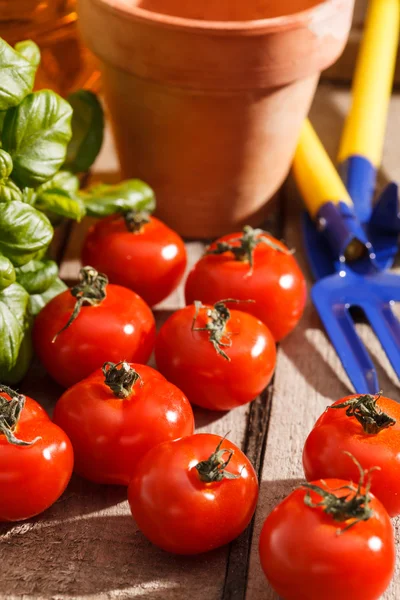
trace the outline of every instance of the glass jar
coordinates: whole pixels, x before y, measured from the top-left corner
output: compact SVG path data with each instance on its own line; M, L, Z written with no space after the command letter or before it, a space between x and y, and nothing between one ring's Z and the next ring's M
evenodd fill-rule
M100 76L95 57L83 44L80 39L77 26L76 0L0 0L0 36L12 45L21 40L32 39L38 44L41 50L41 63L36 76L35 89L50 88L64 96L77 89L84 88L98 92L100 85Z

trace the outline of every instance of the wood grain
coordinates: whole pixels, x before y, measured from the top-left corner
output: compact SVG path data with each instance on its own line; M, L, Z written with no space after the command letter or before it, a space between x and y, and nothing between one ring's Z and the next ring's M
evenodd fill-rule
M68 490L58 502L40 517L15 526L1 525L0 566L2 573L13 573L12 577L2 578L0 596L1 600L20 600L52 598L69 598L124 599L148 596L157 600L186 599L188 589L193 600L201 599L220 600L223 593L229 548L225 547L202 557L192 558L173 557L153 547L137 529L131 517L124 488L92 485L75 476ZM242 447L246 434L249 406L225 414L195 410L196 427L200 431L209 431L223 435L229 432L229 439ZM62 390L51 381L38 366L23 385L23 390L40 399L50 413L55 400ZM76 256L88 222L73 229L66 251L62 269L63 277L75 279L80 265ZM182 289L160 306L156 314L159 325L174 309L183 305ZM189 265L199 258L205 246L200 243L188 244Z
M301 452L306 436L327 404L347 393L351 388L340 362L324 333L313 307L309 304L298 328L280 345L274 383L263 395L250 405L224 414L195 410L197 430L225 434L246 451L260 475L260 499L253 526L229 546L206 555L193 558L173 557L151 546L137 529L130 515L125 488L93 485L75 476L66 493L54 506L41 516L21 524L0 526L0 600L125 600L142 597L158 600L278 600L261 573L258 557L258 540L263 521L273 507L302 480ZM338 138L349 102L348 91L324 85L320 87L312 109L312 120L332 156L336 153ZM400 165L397 160L400 119L400 96L394 96L390 111L390 124L379 186L392 178L400 179ZM289 181L285 188L284 237L289 245L297 249L297 257L311 281L302 253L299 223L301 207L293 182ZM379 344L368 327L360 324L359 331L378 366L380 380L386 395L398 397L398 383ZM79 268L79 251L90 220L71 228L67 245L60 232L64 258L60 274L69 281L76 279ZM62 389L51 381L37 363L21 390L38 398L50 412ZM95 172L108 180L116 180L115 158L108 138ZM181 288L157 308L156 315L159 326L171 312L183 304L183 292ZM383 600L398 600L400 596L400 574L398 569L395 578ZM188 243L189 263L193 263L203 252L203 243ZM281 217L276 210L268 227L276 233L280 233ZM398 540L399 520L394 520Z
M309 301L304 316L296 330L281 343L275 377L273 401L268 435L261 477L260 499L256 513L247 589L246 600L277 600L277 596L267 583L261 569L258 556L258 541L263 522L275 505L279 502L304 479L301 459L304 442L316 420L328 404L353 391L339 359L321 327L320 319ZM349 104L349 95L343 90L338 90L330 86L321 86L311 112L311 119L334 160L343 119ZM378 341L369 327L361 323L357 328L377 367L380 381L386 396L399 398L399 384ZM285 238L289 246L300 249L302 244L299 220L302 208L294 183L290 179L285 188L286 205ZM391 126L399 120L399 96L394 96L390 111L390 126L380 178L380 186L391 178L400 178L400 169L392 154L397 138ZM397 570L392 584L384 596L384 600L398 600L400 596L400 564L399 537L400 520L393 521L396 532L397 548ZM297 257L311 285L311 277L302 252L297 252Z
M247 561L241 561L242 551L246 558L250 550L251 528L230 547L223 548L202 557L186 558L171 556L153 547L137 529L131 517L124 488L94 485L75 476L66 492L58 502L41 516L21 524L0 526L0 568L3 573L12 572L14 576L2 579L0 590L0 600L85 599L127 599L145 596L162 600L186 600L188 592L193 600L209 599L214 600L240 598L229 593L230 585L237 593L239 580L242 599L245 592L247 569ZM215 413L195 408L196 431L209 431L223 435L229 432L229 439L247 450L257 467L261 461L261 451L266 433L264 418L272 395L267 391L252 407L245 406L228 413ZM54 404L62 389L49 378L39 364L35 363L21 390L33 396L41 402L51 414ZM76 280L80 266L79 251L86 232L93 220L88 219L72 228L61 265L61 276L68 281ZM172 311L184 305L183 287L180 288L158 307L155 313L159 327ZM200 242L188 243L188 270L204 251L204 244ZM237 565L243 569L238 578Z

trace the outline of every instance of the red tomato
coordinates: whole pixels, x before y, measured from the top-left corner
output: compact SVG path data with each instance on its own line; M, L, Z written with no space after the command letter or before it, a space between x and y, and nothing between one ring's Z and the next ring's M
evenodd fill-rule
M97 269L107 274L111 283L119 284L131 289L140 295L150 306L157 304L169 295L179 284L184 274L187 260L185 246L178 234L154 217L149 217L149 222L142 225L137 232L129 230L125 218L119 215L113 215L99 221L90 229L85 241L82 253L83 263L92 265Z
M372 494L367 509L372 509L372 514L368 520L357 522L353 519L337 521L320 506L309 507L305 503L306 490L301 488L294 491L273 510L267 518L262 529L259 547L261 565L269 582L282 600L378 600L392 578L395 562L395 551L393 531L388 514L380 502ZM348 485L349 481L334 479L313 482L336 497L348 495L350 490L337 488ZM311 490L310 497L312 504L321 502L321 495ZM344 531L352 523L352 527Z
M0 521L16 521L28 519L46 510L59 498L66 488L73 470L73 450L67 435L56 425L52 423L44 409L32 399L13 392L4 386L0 387Z
M157 444L183 436L191 435L194 430L194 419L190 404L184 394L155 370L147 366L123 363L115 365L109 363L103 368L96 371L86 379L76 384L64 393L56 404L53 420L68 433L74 449L75 457L75 469L78 474L94 482L100 483L128 485L134 468L140 458Z
M106 297L95 305L83 305L77 317L67 329L61 331L71 317L77 300L72 294L82 283L71 291L67 290L54 298L41 310L35 321L33 332L34 347L36 352L49 374L64 387L68 387L90 375L94 370L100 367L108 360L115 362L124 360L146 364L152 352L155 339L155 321L151 310L139 296L126 288L111 284L105 286Z
M162 326L156 341L155 354L158 368L164 375L184 392L192 403L213 410L228 410L251 401L258 396L271 380L276 362L276 350L273 338L267 327L260 321L248 314L237 310L228 311L224 303L218 303L215 307L207 306L200 308L196 318L196 306L188 306L174 313ZM215 335L220 335L220 344L212 340ZM212 334L214 325L218 334Z
M343 408L335 408L328 407L318 420L306 441L303 453L303 464L307 480L335 477L352 480L357 477L357 467L342 451L347 450L368 470L375 466L381 467L371 474L371 490L382 503L391 516L400 515L400 404L386 397L363 395L350 395L336 402L331 406L339 406L345 403L350 403ZM370 431L368 434L364 428Z
M258 494L257 476L247 457L233 444L217 435L209 434L197 434L171 442L167 442L154 448L143 457L136 469L128 489L128 498L133 516L139 528L150 541L164 550L179 554L195 554L205 552L226 544L236 538L249 524L254 513Z
M240 306L242 310L255 316L267 325L276 341L282 340L296 326L303 312L306 300L306 285L304 277L294 257L283 244L265 232L246 228L244 234L234 233L222 237L211 245L209 252L224 250L225 243L241 250L235 259L233 251L226 251L220 254L208 253L197 262L189 274L185 287L186 303L190 304L199 299L205 304L213 304L222 298L234 298L238 300L252 299L256 302ZM263 242L257 243L261 239L270 240L279 250ZM256 246L247 252L250 237ZM254 264L252 268L248 258L252 255Z

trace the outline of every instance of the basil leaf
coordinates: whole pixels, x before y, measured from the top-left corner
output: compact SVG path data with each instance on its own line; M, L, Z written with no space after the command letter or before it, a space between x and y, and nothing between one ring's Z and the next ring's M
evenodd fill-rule
M16 281L16 273L13 265L7 257L0 255L0 290L4 289Z
M45 260L41 261L33 260L28 263L16 269L16 275L18 283L24 287L29 294L41 294L47 290L52 285L58 274L58 268L56 263L51 260Z
M45 251L53 236L53 229L48 219L44 214L28 204L18 201L2 204L0 214L0 253L9 258L14 265L20 266L37 257L38 252Z
M2 376L2 382L9 385L14 385L19 383L27 373L33 356L33 347L30 327L25 332L21 343L15 366Z
M7 373L16 365L27 322L26 319L29 300L29 295L23 287L16 282L0 292L0 330L2 333L0 340L0 372L2 375Z
M12 180L9 180L4 183L0 183L0 203L5 202L22 201L22 195L21 191L18 187Z
M89 216L102 217L117 213L125 213L132 210L139 211L153 211L155 207L155 199L153 190L148 185L141 181L136 179L130 179L116 185L99 184L84 192L79 193L85 204L86 211Z
M6 110L19 104L32 90L36 71L36 67L22 55L10 46L0 37L0 111Z
M27 40L19 42L14 46L15 50L19 53L35 67L38 67L41 59L40 48L31 40Z
M27 311L29 299L29 294L20 284L14 283L0 292L0 301L8 307L13 313L16 319L21 326L21 327L25 327L27 318Z
M0 180L2 181L7 179L10 175L13 169L13 162L11 156L5 150L1 149L0 150Z
M14 164L13 179L21 187L35 187L43 183L55 175L65 160L67 146L71 136L71 129L70 125L72 110L68 102L50 90L42 90L28 95L19 106L8 110L4 122L2 136L3 148L11 155Z
M13 169L13 162L11 156L4 150L0 148L0 202L8 202L22 199L22 195L20 190L13 181L9 179L9 177Z
M72 124L72 137L67 149L67 155L65 167L74 172L84 172L88 170L95 160L102 146L104 129L104 117L102 107L96 95L86 90L80 90L70 95L67 98L73 109Z
M53 178L38 188L37 191L36 207L43 211L48 212L50 219L56 215L80 221L85 214L85 207L83 202L76 193L79 188L79 181L77 177L68 171L59 171Z
M31 205L34 205L36 199L36 195L37 195L34 189L32 188L25 187L24 189L23 187L21 201Z
M65 170L59 170L52 178L42 185L37 189L38 194L44 191L51 189L61 189L69 192L75 194L79 189L80 184L78 177L70 172Z
M5 111L0 111L0 136L3 128L3 126L4 120L6 115L6 111L4 110ZM1 144L1 139L0 141L0 146Z
M35 206L41 210L50 213L49 217L56 215L80 221L85 215L85 206L81 199L77 196L73 196L68 192L61 189L54 189L45 192L38 197Z
M30 313L35 317L49 301L54 297L65 291L68 287L57 277L50 286L44 293L40 294L31 295L29 305L30 309Z
M4 150L0 148L0 202L8 202L17 200L21 200L22 196L20 189L16 185L12 180L8 179L13 169L13 162L11 156Z

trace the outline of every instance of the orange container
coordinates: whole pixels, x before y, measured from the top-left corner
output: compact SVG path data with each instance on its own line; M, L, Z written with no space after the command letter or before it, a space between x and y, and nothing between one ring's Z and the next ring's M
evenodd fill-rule
M123 176L143 178L156 191L158 216L185 237L213 237L239 228L245 223L256 225L263 221L267 203L286 177L295 148L301 124L309 109L320 73L340 55L346 42L351 22L354 0L280 0L204 0L200 3L192 0L77 0L80 23L86 44L100 58L105 96L110 110Z
M36 75L35 89L50 88L64 96L82 87L89 88L98 93L100 86L100 75L95 58L82 44L78 34L77 25L76 0L0 0L0 34L9 44L14 45L21 40L32 39L39 45L41 52L41 62Z

